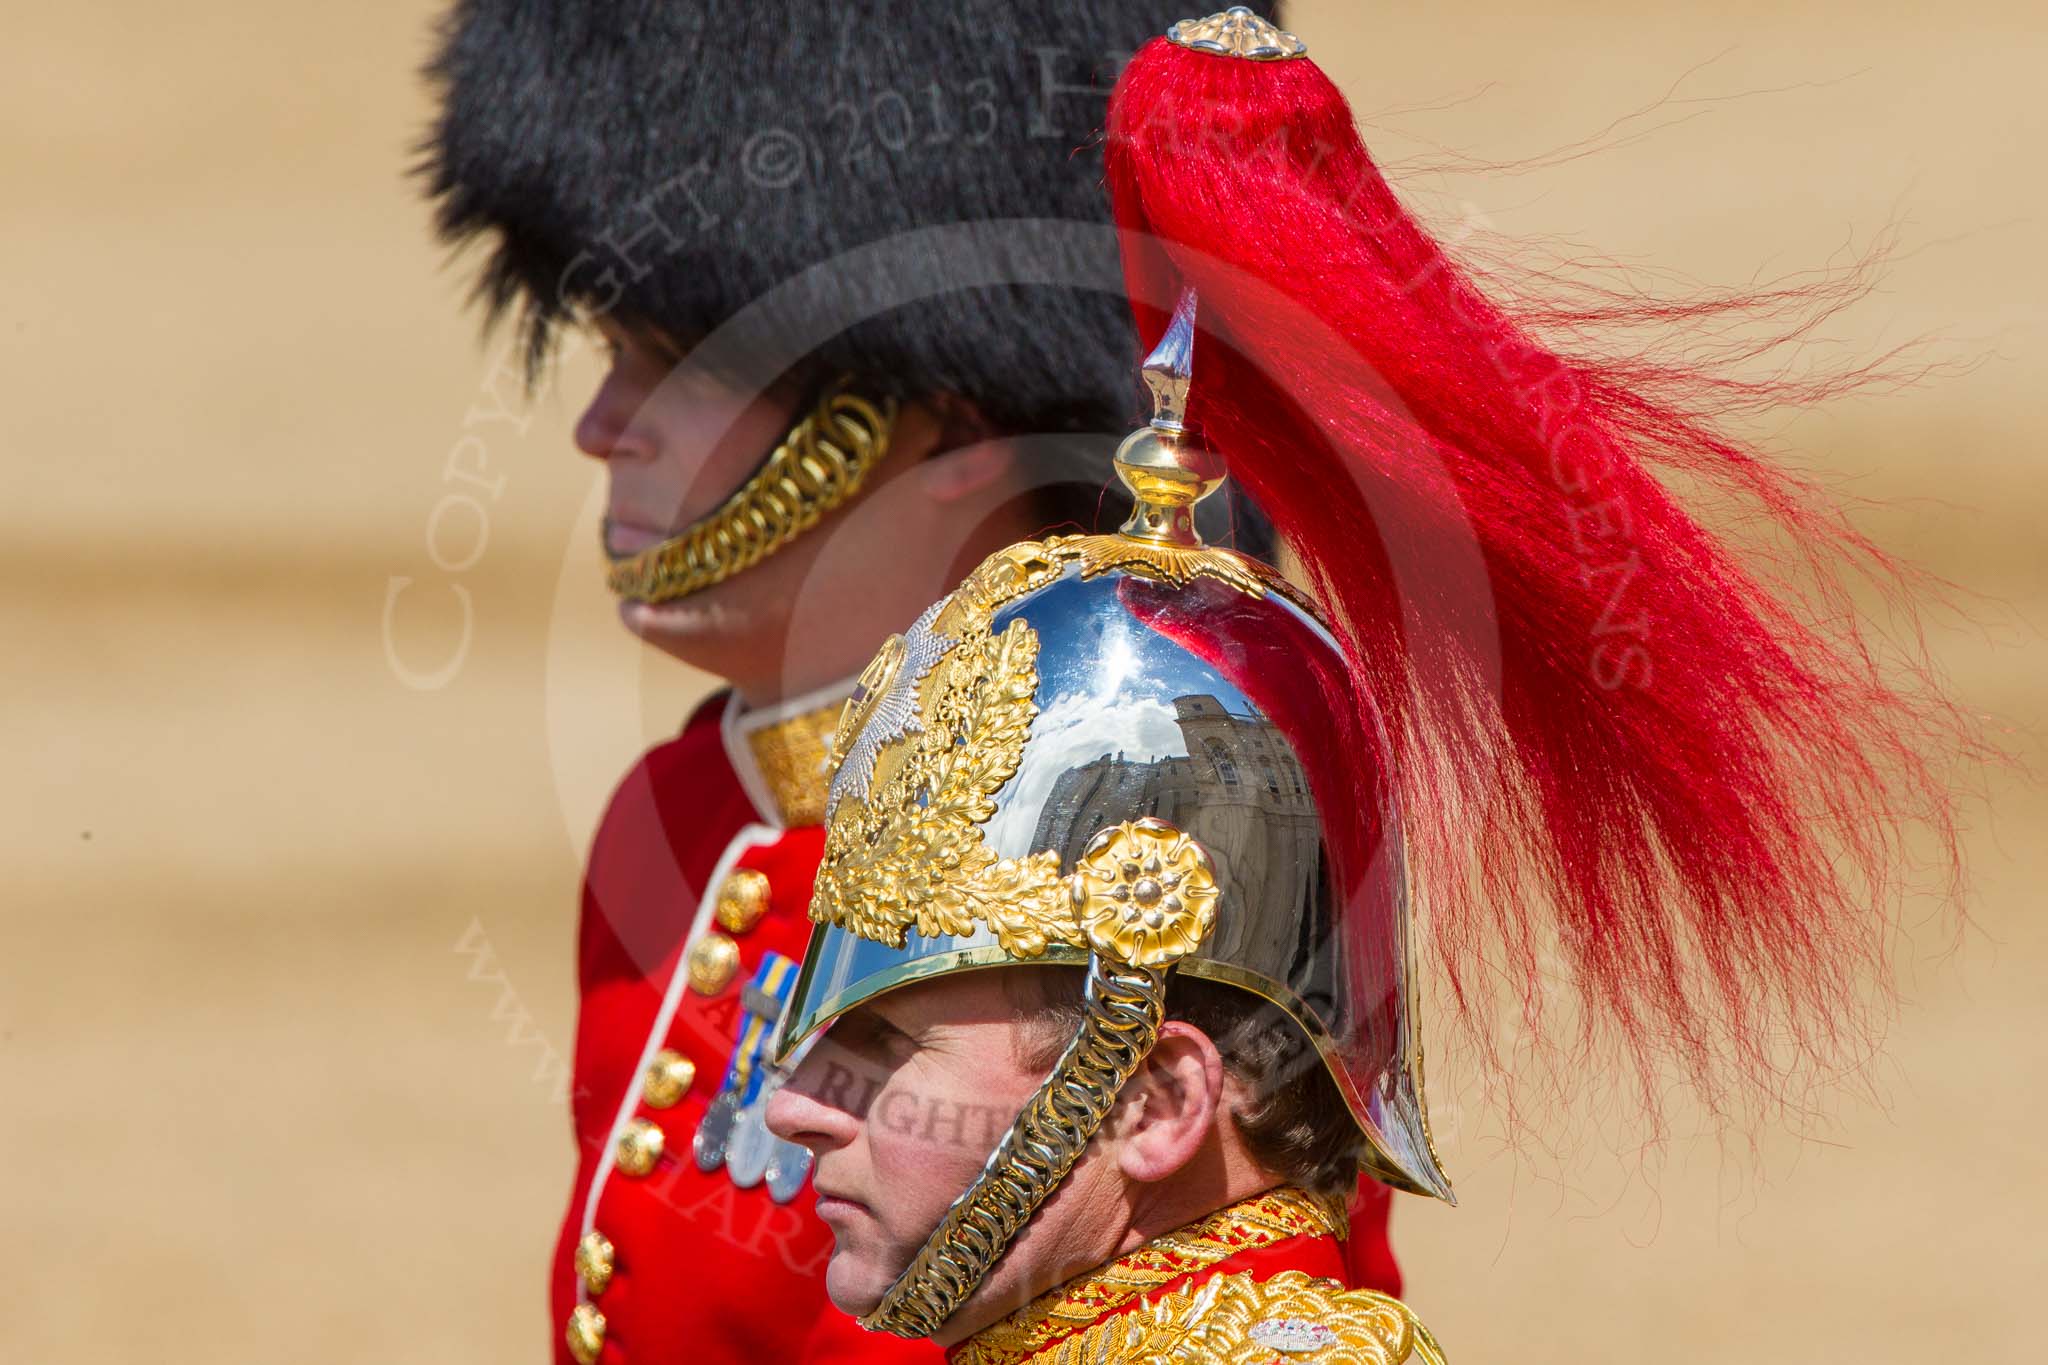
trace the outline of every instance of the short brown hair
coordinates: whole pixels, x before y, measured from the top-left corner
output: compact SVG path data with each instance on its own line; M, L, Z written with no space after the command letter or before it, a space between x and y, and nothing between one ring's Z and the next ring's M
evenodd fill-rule
M1168 979L1165 1018L1187 1023L1213 1039L1228 1071L1246 1085L1251 1095L1229 1115L1255 1162L1289 1183L1320 1194L1348 1194L1356 1187L1364 1138L1316 1049L1293 1019L1272 1002L1238 988L1175 971ZM1085 1016L1083 968L1043 967L1005 973L1013 1001L1033 1026L1021 1058L1027 1066L1051 1068L1076 1034Z

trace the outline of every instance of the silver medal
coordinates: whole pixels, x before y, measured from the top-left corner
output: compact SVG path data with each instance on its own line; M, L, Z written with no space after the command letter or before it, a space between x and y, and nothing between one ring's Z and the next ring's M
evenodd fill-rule
M771 1069L764 1077L755 1098L739 1111L728 1147L727 1168L736 1186L750 1189L761 1182L777 1140L766 1127L766 1109L787 1078L783 1071Z
M709 1174L725 1162L738 1108L737 1095L732 1089L724 1089L711 1103L693 1139L693 1152L697 1168Z
M779 1204L787 1204L801 1191L808 1177L812 1162L812 1152L806 1147L776 1138L767 1166L766 1175L767 1187L772 1199Z
M765 1126L766 1102L772 1092L764 1088L763 1092L755 1101L739 1111L735 1121L727 1152L727 1169L734 1184L743 1189L758 1185L764 1176L775 1139Z

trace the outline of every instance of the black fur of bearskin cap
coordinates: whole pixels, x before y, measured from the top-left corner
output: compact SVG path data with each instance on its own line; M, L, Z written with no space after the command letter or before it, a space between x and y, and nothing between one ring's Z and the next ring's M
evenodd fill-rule
M430 74L444 100L421 164L447 241L489 243L478 291L492 321L516 314L536 366L563 318L595 308L693 342L718 333L704 360L759 383L788 370L848 371L897 396L963 395L1002 432L1117 431L1137 413L1134 342L1109 217L1099 140L1106 96L1125 57L1191 9L1185 0L878 0L860 5L809 0L461 0L448 16Z

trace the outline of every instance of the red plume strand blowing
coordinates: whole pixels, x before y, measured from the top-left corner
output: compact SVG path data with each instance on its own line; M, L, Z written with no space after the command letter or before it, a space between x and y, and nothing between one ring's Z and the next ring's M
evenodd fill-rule
M1368 156L1343 97L1311 61L1252 62L1200 54L1159 39L1131 61L1111 102L1107 165L1141 337L1155 340L1182 283L1198 289L1200 330L1188 426L1271 517L1329 611L1355 676L1392 725L1414 884L1451 997L1481 1043L1497 989L1513 991L1536 1038L1567 1032L1543 1008L1553 984L1577 988L1568 1042L1626 1048L1650 1097L1658 1070L1675 1062L1712 1105L1784 1095L1793 1076L1861 1045L1889 922L1919 821L1932 828L1952 891L1956 848L1942 755L1958 723L1937 692L1891 685L1837 585L1803 571L1852 563L1896 586L1892 565L1816 489L1715 428L1720 380L1626 359L1559 355L1496 302L1405 211ZM1667 488L1665 479L1727 500L1790 547L1793 576L1717 540Z

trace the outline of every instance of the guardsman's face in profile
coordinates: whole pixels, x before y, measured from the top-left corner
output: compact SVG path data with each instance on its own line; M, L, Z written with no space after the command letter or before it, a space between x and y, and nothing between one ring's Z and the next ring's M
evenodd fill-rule
M789 379L761 393L744 392L686 362L682 346L656 332L600 317L595 325L610 354L610 368L575 426L574 440L581 452L605 461L608 477L606 551L614 557L631 555L663 541L716 509L749 476L789 429L797 399ZM640 617L656 617L661 608L628 604L627 625L642 634Z
M899 411L886 453L851 504L752 567L685 598L656 604L622 602L621 619L629 631L689 664L735 683L754 701L823 685L856 671L878 642L951 586L992 545L962 544L963 533L982 526L1013 495L1012 458L1006 443L986 441L961 450L940 445L945 423L930 402L909 402ZM660 333L601 317L595 324L611 355L610 368L575 427L576 446L606 465L608 554L627 557L663 542L715 511L753 475L799 419L807 394L800 379L786 376L763 391L748 390L691 363L681 346Z

